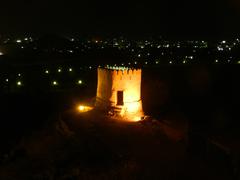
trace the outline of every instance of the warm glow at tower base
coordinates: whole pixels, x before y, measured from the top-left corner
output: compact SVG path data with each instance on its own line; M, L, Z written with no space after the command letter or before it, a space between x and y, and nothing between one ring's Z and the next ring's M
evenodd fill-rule
M137 122L142 120L143 119L139 116L134 116L136 117L133 117L131 121L133 122Z
M87 112L93 109L93 107L83 105L79 105L77 108L78 112Z
M128 115L130 116L124 115L126 116L119 116L121 117L117 119L128 122L137 122L141 121L143 116L138 116Z
M141 101L137 101L139 102L124 103L126 104L122 107L120 114L119 114L122 119L130 122L134 122L141 121L143 116L144 116L144 114L142 110L142 106Z

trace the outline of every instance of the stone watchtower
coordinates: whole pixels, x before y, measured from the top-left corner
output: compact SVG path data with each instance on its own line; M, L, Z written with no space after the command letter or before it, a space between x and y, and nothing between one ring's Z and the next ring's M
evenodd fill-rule
M115 115L131 120L140 120L143 116L142 104L141 97L141 69L133 69L122 67L117 67L111 68L98 68L98 80L97 89L96 104L96 108L107 110Z

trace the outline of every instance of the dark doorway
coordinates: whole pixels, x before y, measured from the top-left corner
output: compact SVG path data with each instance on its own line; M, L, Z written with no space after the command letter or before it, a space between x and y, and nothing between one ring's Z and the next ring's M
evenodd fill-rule
M123 105L124 104L123 101L123 91L117 91L117 105Z

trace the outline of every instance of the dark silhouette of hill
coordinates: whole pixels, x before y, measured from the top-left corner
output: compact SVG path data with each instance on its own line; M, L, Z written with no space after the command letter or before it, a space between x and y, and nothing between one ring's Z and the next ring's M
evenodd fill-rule
M48 49L50 48L63 49L67 47L70 47L72 44L70 40L68 40L68 39L56 34L47 34L41 37L35 42L37 47L39 47L41 49Z

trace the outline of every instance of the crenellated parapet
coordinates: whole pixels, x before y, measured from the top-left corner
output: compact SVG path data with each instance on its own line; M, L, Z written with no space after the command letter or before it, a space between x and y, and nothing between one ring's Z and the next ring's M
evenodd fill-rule
M122 78L123 79L130 79L128 78L134 79L135 76L139 78L140 75L141 77L141 69L139 69L133 68L135 69L125 68L120 67L118 68L113 68L115 69L109 68L98 68L98 72L101 74L104 74L106 76L118 77L118 76Z

